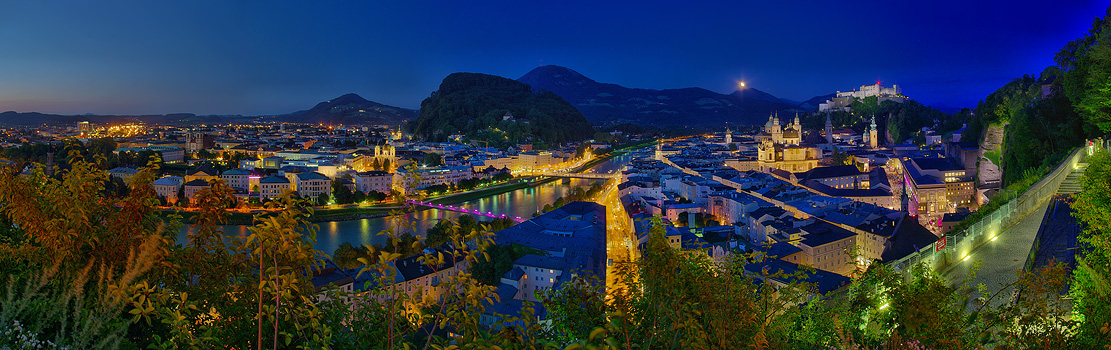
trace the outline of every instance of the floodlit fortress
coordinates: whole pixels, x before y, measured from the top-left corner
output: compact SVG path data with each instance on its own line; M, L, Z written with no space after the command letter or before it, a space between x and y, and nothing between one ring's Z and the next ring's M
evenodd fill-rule
M894 101L898 103L902 103L906 101L906 97L902 95L901 88L897 85L887 88L878 83L877 84L860 86L858 90L845 92L838 91L833 99L828 100L824 103L819 104L819 112L834 111L839 111L850 112L852 103L856 99L862 99L875 96L878 104L887 101Z

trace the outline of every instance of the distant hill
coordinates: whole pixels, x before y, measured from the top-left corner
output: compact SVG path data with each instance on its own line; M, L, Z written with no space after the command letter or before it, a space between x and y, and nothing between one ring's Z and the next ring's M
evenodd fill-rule
M799 108L809 111L816 111L821 103L825 103L826 101L831 99L835 97L837 93L832 93L826 95L816 96L812 98L797 104Z
M47 114L35 112L22 112L7 111L0 114L0 125L23 126L29 126L45 124L73 124L84 121L96 123L115 123L138 122L163 125L217 123L249 118L235 115L231 116L199 116L189 113L183 113L159 115L95 115L91 114L77 115L67 115Z
M453 73L445 78L438 89L422 102L418 118L408 126L413 133L431 141L444 141L454 134L462 135L471 140L486 140L493 146L531 142L553 144L587 139L593 135L593 128L584 116L564 99L551 92L533 92L529 85L511 79L490 75L474 73Z
M27 112L23 113L10 111L0 113L0 125L26 126L27 125L51 124L66 123L72 121L77 123L77 116L66 116L40 113L36 112Z
M294 123L319 124L374 125L400 125L407 121L416 120L417 111L382 104L366 100L358 95L350 93L331 100L319 103L310 109L277 116L207 115L200 116L190 113L179 113L156 115L96 115L92 114L74 115L62 115L33 112L17 112L11 111L0 113L0 125L27 126L46 124L69 124L84 121L103 123L141 122L162 125L216 124L230 122L242 122L250 120L275 120Z
M743 93L739 91L726 95L699 88L690 88L658 90L629 88L614 84L596 82L569 68L551 65L546 65L534 69L517 80L529 84L535 90L550 91L565 99L581 112L591 123L604 125L628 123L663 126L692 125L721 125L726 123L758 125L763 123L770 113L795 111L797 107L794 103L755 89L746 88Z
M399 124L413 120L417 117L417 111L390 106L367 100L356 94L349 93L328 101L319 103L310 109L279 116L279 120L288 122L316 124L345 124L349 125L372 124Z

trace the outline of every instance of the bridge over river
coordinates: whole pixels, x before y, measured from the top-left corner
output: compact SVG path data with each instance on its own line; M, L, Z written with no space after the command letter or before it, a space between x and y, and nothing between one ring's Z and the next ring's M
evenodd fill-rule
M593 179L598 179L605 180L616 179L620 177L621 173L619 172L615 172L611 174L599 173L580 173L558 172L546 172L539 174L542 176L555 177L570 178Z
M510 216L506 214L499 214L488 211L484 212L476 209L470 209L460 206L446 205L414 200L410 200L406 202L408 203L433 208L443 210L452 211L475 215L492 218L509 219L519 223L528 220L518 216Z

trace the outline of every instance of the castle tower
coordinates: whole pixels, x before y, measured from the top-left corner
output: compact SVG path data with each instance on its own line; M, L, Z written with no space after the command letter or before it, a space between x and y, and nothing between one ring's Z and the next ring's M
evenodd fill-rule
M663 159L662 150L662 142L658 141L657 140L655 151L655 160L660 161L664 160Z
M877 126L875 121L875 117L873 115L870 126L870 129L868 133L869 141L869 147L874 149L878 147L878 135Z
M833 132L833 128L829 113L827 113L826 119L825 130L827 143L832 145L833 143L833 138L832 134Z

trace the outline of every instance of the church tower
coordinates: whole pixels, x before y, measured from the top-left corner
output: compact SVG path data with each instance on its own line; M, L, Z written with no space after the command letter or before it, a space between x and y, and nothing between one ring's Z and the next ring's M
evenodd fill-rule
M832 134L833 132L833 128L829 113L827 113L825 127L825 131L826 135L825 135L827 143L832 145L833 143L833 138Z
M870 128L868 134L868 140L870 148L874 149L878 147L878 135L877 126L875 121L875 117L873 116L871 121Z
M793 126L792 126L795 130L800 132L800 136L802 130L799 116L797 111L793 122Z
M781 126L779 120L777 112L776 111L773 118L771 134L772 134L772 141L775 143L783 143L783 131Z
M732 144L732 135L730 130L727 126L725 133L725 141L726 145L731 144Z

